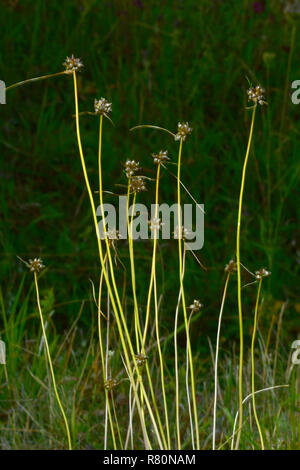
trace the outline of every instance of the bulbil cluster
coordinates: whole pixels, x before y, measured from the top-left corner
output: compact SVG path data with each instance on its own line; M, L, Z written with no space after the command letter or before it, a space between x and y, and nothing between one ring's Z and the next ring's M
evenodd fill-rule
M143 176L133 176L130 181L130 188L133 193L137 193L139 192L146 191L147 190L145 182Z
M154 217L149 222L150 230L152 231L156 231L160 230L163 224L160 218Z
M264 268L259 269L261 270L255 271L255 276L257 280L259 280L265 277L267 277L271 275L271 272Z
M193 129L190 126L188 122L184 122L186 123L178 123L177 134L176 132L175 139L176 141L179 140L185 141L187 136L190 135Z
M67 57L64 62L63 65L65 68L65 72L67 73L71 73L74 71L81 71L83 67L83 64L80 58L75 58L73 54L72 53L71 57Z
M155 164L160 164L166 162L171 159L168 156L168 152L166 149L165 151L161 150L156 154L152 153L153 160Z
M175 229L174 234L174 239L182 239L184 240L191 239L192 234L190 230L182 225L179 229L178 225Z
M108 114L112 112L112 103L108 102L105 98L101 97L99 100L95 99L94 102L94 106L95 114L104 115Z
M199 300L195 299L191 305L188 307L193 311L191 312L196 312L201 311L199 310L203 307L203 303L202 305Z
M107 391L111 391L115 389L118 385L118 381L114 378L110 378L105 382L104 386Z
M125 173L127 178L132 178L132 176L134 176L137 171L141 169L139 162L137 162L134 160L127 160L125 163Z
M32 273L33 272L38 273L45 268L41 259L39 258L34 258L33 260L31 259L26 263Z
M224 269L225 271L225 272L233 274L231 273L234 273L236 270L237 272L237 263L233 260L231 259L226 265Z
M266 103L264 96L265 91L259 84L258 86L250 88L247 92L248 96L248 100L250 100L254 102L255 104L259 103L261 105L267 104Z
M148 357L147 355L140 353L136 354L135 356L137 364L137 365L139 368L143 368L147 361Z

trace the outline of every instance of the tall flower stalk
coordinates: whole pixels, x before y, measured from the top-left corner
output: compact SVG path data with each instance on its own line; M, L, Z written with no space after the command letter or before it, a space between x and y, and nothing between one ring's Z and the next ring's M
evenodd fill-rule
M258 104L262 105L265 104L264 97L264 90L259 84L257 87L248 89L248 99L253 102L251 122L249 135L246 153L243 166L240 190L237 222L236 243L237 280L238 304L239 327L240 343L239 366L239 377L238 381L239 385L239 423L236 444L236 449L238 449L240 440L243 422L243 356L244 352L243 329L242 295L241 292L242 288L241 283L241 270L240 247L240 241L241 223L244 191L247 166L252 142L255 119L257 107Z
M161 449L163 448L160 434L153 413L152 409L143 384L142 379L137 363L130 337L124 314L118 294L114 275L112 259L108 243L107 237L105 237L110 271L113 285L114 293L113 292L105 267L102 245L99 234L95 204L87 173L82 147L80 133L79 121L78 98L76 70L74 67L73 73L75 108L76 132L79 152L82 168L92 210L93 220L97 237L98 249L99 253L100 263L104 273L104 277L115 315L116 321L121 342L125 357L126 365L136 402L142 429L145 445L148 450L152 448L146 428L145 422L139 398L137 392L137 385L134 378L134 371L136 372L137 378L140 384L147 409L152 422L154 431ZM99 147L99 152L100 172L101 170L101 149L100 145L102 136L102 121L100 118ZM100 193L102 216L103 218L102 179L102 172L99 177ZM130 354L133 362L134 370L132 367L129 355ZM114 292L116 296L115 300Z
M231 274L236 270L236 264L232 259L228 263L225 268L225 272L227 273L224 287L222 299L219 316L217 333L216 348L214 368L214 394L213 417L213 427L212 442L213 440L212 449L215 450L216 448L216 423L217 407L218 385L218 368L219 348L221 328L222 319L225 302L227 291L228 286Z
M34 275L34 282L35 286L37 303L40 319L44 341L48 363L52 380L55 397L62 415L65 427L67 437L68 445L68 449L72 451L72 446L70 432L68 423L65 412L58 393L54 370L49 347L43 316L42 310L41 308L39 291L37 274L44 268L42 261L38 257L33 260L29 260L29 262L25 263L30 270Z
M263 436L257 413L255 399L255 358L254 354L256 333L257 329L258 319L258 310L260 297L263 278L269 276L271 273L264 268L263 268L258 271L257 270L255 274L258 281L258 288L255 307L254 320L253 331L252 335L251 348L251 384L252 398L253 410L257 427L258 429L261 445L262 450L265 449Z
M190 134L192 130L187 123L178 123L178 130L175 139L179 141L178 166L177 171L177 194L178 216L178 245L179 267L179 276L183 311L184 315L184 321L186 333L188 355L189 359L190 376L191 380L192 402L196 440L196 449L199 450L200 446L197 409L195 380L193 360L190 339L188 324L188 320L184 287L183 278L183 266L182 243L182 238L183 228L181 218L181 187L180 183L181 175L181 168L182 150L183 142L188 134Z

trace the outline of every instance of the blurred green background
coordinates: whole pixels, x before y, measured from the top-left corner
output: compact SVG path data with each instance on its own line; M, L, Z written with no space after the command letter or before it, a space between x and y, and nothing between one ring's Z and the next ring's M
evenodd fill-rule
M1 1L1 17L0 78L8 85L29 78L60 71L67 54L81 57L85 67L79 78L79 105L81 111L92 111L94 98L105 97L112 102L114 127L106 120L104 126L103 156L104 190L124 193L123 163L128 158L140 161L145 176L156 177L151 153L167 148L173 161L177 160L178 145L166 134L146 129L129 133L131 126L143 123L159 125L175 131L178 121L189 121L194 131L184 144L182 179L198 202L205 204L205 245L197 254L208 270L202 271L192 255L188 255L185 283L187 302L199 297L205 307L192 332L194 348L207 351L207 336L214 338L224 280L224 266L235 253L235 233L241 172L248 136L251 112L247 108L247 76L254 85L263 84L269 105L258 109L246 184L242 228L242 262L252 271L266 266L273 273L263 286L264 306L260 327L268 329L272 315L277 316L283 302L289 301L285 314L283 338L295 339L299 331L300 304L297 296L300 250L298 231L299 122L300 107L292 104L290 97L290 83L300 77L298 18L286 15L280 1L164 0L64 1ZM87 299L80 321L84 329L90 323L91 279L96 283L99 273L96 244L88 199L83 180L75 135L73 86L71 77L63 76L16 88L7 92L7 104L0 106L1 191L0 270L3 297L8 313L15 300L17 291L26 269L17 259L16 254L25 259L40 256L48 268L39 283L48 312L55 310L54 320L57 328L66 328L77 314L82 299ZM168 334L173 325L175 305L179 288L176 241L160 242L158 265L159 288L162 295L161 334ZM89 175L94 189L97 190L97 142L98 120L91 116L81 116L81 131ZM145 305L150 273L151 241L135 244L137 263L137 293L142 312ZM238 329L235 279L230 286L224 317L223 342L225 346L238 339ZM246 335L251 332L256 286L252 285L243 290ZM176 180L163 171L160 201L176 202ZM154 200L154 182L149 182L147 192L138 199L148 203ZM121 259L128 267L128 245L120 241L118 248ZM27 273L20 297L24 299L33 280ZM130 316L132 302L129 278L126 302ZM252 278L245 271L243 283L251 282ZM123 272L119 264L119 280L122 287ZM106 196L107 203L115 201L115 196ZM182 201L191 202L185 193ZM31 307L35 311L33 294Z

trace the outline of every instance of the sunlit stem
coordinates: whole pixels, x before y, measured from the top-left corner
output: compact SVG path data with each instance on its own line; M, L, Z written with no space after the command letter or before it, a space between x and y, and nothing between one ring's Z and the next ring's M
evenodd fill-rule
M142 335L141 330L139 318L139 313L136 289L135 264L134 260L133 237L133 221L135 208L136 198L136 192L134 193L132 206L131 207L131 217L130 219L129 210L130 186L130 178L128 181L127 207L127 217L128 237L129 249L131 272L132 290L133 294L134 306L134 314L135 322L134 320L136 340L137 352L138 354L140 351L140 340Z
M157 243L156 231L155 233L153 241L152 264L151 269L150 282L148 292L146 312L144 332L143 335L143 353L144 351L146 338L149 324L150 314L151 298L152 294L153 284L155 274ZM158 206L159 190L160 168L161 164L158 164L157 171L156 180L155 203L155 219L158 215Z
M102 335L101 316L102 318L101 308L102 290L104 273L102 268L101 272L99 284L98 305L98 333L101 362L102 367L103 379L104 385L107 380L107 370L105 362L104 350L103 345ZM106 411L105 415L109 414L108 415L110 426L113 442L114 450L117 450L115 434L114 429L111 412L108 391L104 387L105 395ZM107 423L105 420L105 433L104 446L104 450L107 450ZM110 320L108 316L107 323L107 329L109 332L109 322ZM104 258L104 264L107 258L107 253Z
M227 289L231 273L228 272L225 283L222 299L219 316L217 333L216 348L215 360L214 369L214 396L213 419L213 443L212 447L215 451L216 439L216 422L217 406L218 384L218 367L219 347L221 327L222 318L223 312L227 291Z
M37 302L40 318L42 329L45 347L51 375L55 396L62 415L65 426L67 437L69 450L72 450L71 438L70 434L69 427L64 409L61 402L58 392L56 382L52 361L49 347L44 324L43 316L40 303L39 289L38 286L37 275L34 271L34 278L36 293Z
M79 151L84 177L92 210L93 220L97 237L98 248L100 261L104 274L105 280L111 300L122 346L124 353L129 376L136 401L144 439L146 447L151 449L151 446L143 417L135 381L127 347L127 343L131 354L135 369L143 391L146 404L160 448L163 447L151 407L142 382L141 376L138 369L134 352L130 338L123 311L118 296L117 297L118 306L120 306L120 316L117 306L111 287L105 268L102 248L98 226L95 205L90 185L83 154L80 134L79 119L77 85L76 72L73 72L76 119L76 131ZM108 254L110 267L110 271L112 275L112 279L115 293L117 291L112 266L112 261L109 249ZM126 337L126 341L123 333L122 324ZM102 183L101 185L101 194L102 192ZM105 242L108 242L107 237Z
M178 215L178 244L179 266L179 276L180 284L182 295L182 303L183 309L188 351L190 371L191 381L192 396L194 419L195 430L196 436L196 447L198 451L200 448L199 434L198 423L197 410L196 395L194 373L194 368L193 361L188 324L188 320L186 306L185 294L182 274L183 270L182 247L182 233L181 210L181 189L180 180L181 168L182 146L183 142L181 138L180 141L178 159L177 186L177 193Z
M262 283L262 277L259 281L258 289L255 308L254 322L251 345L251 382L252 396L253 410L259 434L262 450L265 450L263 437L258 417L256 408L255 397L255 359L254 355L255 341L258 319L258 309Z
M254 105L252 112L251 124L246 154L243 167L240 191L239 202L237 225L236 244L237 277L238 285L238 305L239 323L240 345L239 368L239 429L236 442L236 449L238 449L240 440L243 420L243 408L242 404L243 400L243 346L244 348L243 339L243 327L242 304L242 299L241 292L242 288L241 283L241 272L240 249L240 234L242 210L245 181L247 165L251 146L252 139L257 105Z
M180 287L177 303L175 315L174 330L174 340L175 362L175 385L176 389L175 393L176 395L175 399L176 421L177 446L177 449L180 450L181 448L181 443L180 428L181 430L180 421L180 396L179 377L178 354L178 320L181 297L182 292ZM186 251L184 244L183 258L182 267L182 278L184 278L185 271L185 267ZM193 437L193 431L191 428L191 434Z

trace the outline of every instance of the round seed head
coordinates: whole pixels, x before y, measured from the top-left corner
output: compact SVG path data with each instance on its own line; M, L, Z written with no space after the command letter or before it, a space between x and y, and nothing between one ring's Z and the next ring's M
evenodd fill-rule
M191 133L193 129L190 127L188 122L184 122L186 123L178 123L177 134L176 132L175 139L176 141L181 139L184 141L185 141L187 136Z
M230 260L226 265L224 270L226 271L224 272L230 273L234 273L237 269L237 265L235 261L234 260Z
M155 217L149 221L150 229L152 231L156 231L160 230L163 224L160 218L157 218Z
M83 69L83 64L80 58L75 58L73 54L72 55L72 56L66 58L64 63L63 64L64 67L66 72L70 73L74 71L81 71L82 67Z
M138 354L135 355L135 356L137 364L137 365L139 368L143 368L146 363L146 362L148 358L148 356L144 354L140 353Z
M127 178L131 178L137 171L141 169L139 162L137 162L134 160L127 160L125 163L125 173L127 177Z
M267 277L271 275L271 272L264 268L259 269L261 270L255 271L255 273L256 279L259 280L263 278L263 277Z
M191 305L189 307L193 312L197 312L203 307L203 303L202 305L199 300L195 299Z
M117 380L113 378L109 378L105 383L104 386L106 390L111 391L117 387L118 383L118 381Z
M132 192L136 193L144 191L146 191L146 187L144 179L144 177L140 176L133 176L130 181L130 188Z
M249 90L247 92L248 96L248 100L250 100L254 102L255 104L259 103L261 105L266 104L266 102L264 96L265 90L259 85L254 88L247 89Z
M95 113L101 115L106 114L110 114L108 113L112 112L112 103L109 103L105 98L101 97L99 100L95 99L94 102L94 107Z
M160 150L157 155L153 153L152 155L155 164L160 164L166 162L171 159L168 156L168 152L167 150L163 151L164 150Z
M116 241L121 239L122 237L120 233L117 229L113 228L114 229L109 229L105 232L103 234L103 239L108 239L108 244L114 246Z
M178 225L175 229L174 234L174 239L182 239L184 240L191 239L192 234L190 230L187 228L183 226L180 227L180 229Z
M45 267L43 264L42 260L39 258L35 258L32 260L31 258L28 262L28 266L31 272L39 273Z

